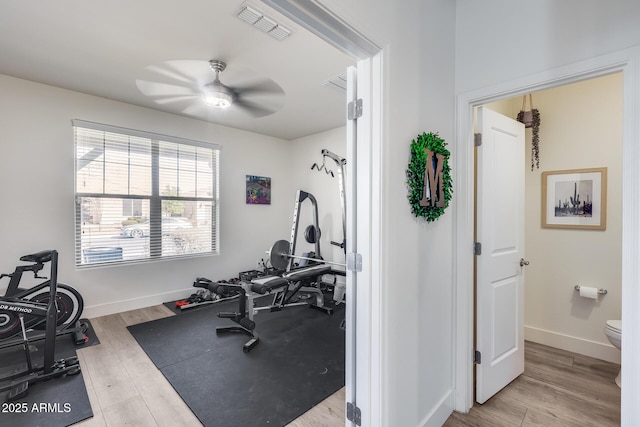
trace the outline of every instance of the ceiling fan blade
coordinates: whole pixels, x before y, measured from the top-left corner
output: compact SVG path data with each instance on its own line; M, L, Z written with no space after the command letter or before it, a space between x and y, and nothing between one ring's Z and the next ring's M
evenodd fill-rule
M254 117L261 117L269 115L274 113L282 107L272 106L260 105L254 102L249 101L245 99L240 99L235 100L232 105L246 112Z
M175 70L164 62L162 66L153 65L146 67L146 69L157 75L169 78L171 80L182 82L188 84L192 83L193 77L185 74L179 71Z
M139 90L146 96L172 96L197 95L197 92L192 88L179 85L158 82L146 80L136 80L136 84Z
M285 95L284 91L281 86L276 83L272 80L268 79L260 79L262 80L253 83L242 85L235 85L231 88L242 96L263 95L268 95L283 96Z
M182 102L184 101L188 101L190 103L199 98L199 96L197 95L186 95L182 96L173 96L161 98L157 98L153 100L159 104L163 105Z
M210 108L206 106L203 102L196 102L192 102L192 103L181 111L182 113L188 115L202 118L206 118L210 112Z
M212 80L215 75L209 65L209 61L197 60L173 60L171 61L166 61L164 64L167 69L180 76L184 76L188 82L197 86L200 86Z
M209 82L214 76L212 71L208 64L208 61L198 60L173 60L166 61L156 65L152 65L145 67L145 77L137 81L156 82L159 84L172 85L191 87L196 89ZM142 87L139 88L144 94L154 96L156 92L146 93ZM174 95L174 92L169 93Z

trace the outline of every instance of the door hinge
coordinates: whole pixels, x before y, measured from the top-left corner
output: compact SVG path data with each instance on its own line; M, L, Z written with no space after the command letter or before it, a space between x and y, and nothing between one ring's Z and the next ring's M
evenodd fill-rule
M361 425L361 410L353 403L349 402L348 401L346 405L347 419L352 422L359 426Z
M474 255L481 255L482 250L481 243L479 242L474 242L474 247L473 249Z
M475 133L474 136L474 146L477 147L481 146L482 144L482 134L480 133Z
M348 271L359 272L363 271L362 270L362 258L361 254L357 253L348 253L346 259L346 267Z
M347 108L347 116L348 120L354 120L361 117L363 113L363 99L359 98L355 100L348 103Z
M476 350L474 351L473 360L474 364L481 364L481 352Z

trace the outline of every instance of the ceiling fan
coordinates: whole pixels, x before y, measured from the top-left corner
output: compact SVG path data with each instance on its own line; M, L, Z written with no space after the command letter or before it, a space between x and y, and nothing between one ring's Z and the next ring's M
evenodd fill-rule
M229 111L231 115L236 111L249 114L254 117L260 117L275 113L284 106L284 90L271 79L260 77L250 70L236 68L228 71L228 84L222 83L220 75L228 67L224 61L217 59L206 61L198 61L188 60L168 61L159 66L151 66L146 68L154 74L154 80L137 80L136 85L142 93L154 99L158 104L175 106L183 113L196 116L210 116L213 110L217 111L222 110ZM211 78L212 70L214 74L213 82Z

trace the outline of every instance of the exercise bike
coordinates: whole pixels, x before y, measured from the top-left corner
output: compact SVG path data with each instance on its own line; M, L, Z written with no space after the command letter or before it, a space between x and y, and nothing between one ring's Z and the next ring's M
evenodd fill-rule
M56 250L42 251L35 254L23 256L20 260L34 263L34 273L41 270L44 264L50 261L50 280L48 280L48 298L42 298L38 301L17 296L0 297L0 315L4 319L10 319L17 318L22 334L22 345L26 361L24 365L16 369L11 369L7 372L0 374L0 393L9 391L6 401L12 401L25 396L28 392L29 385L37 382L69 375L74 375L80 372L79 362L76 356L64 359L55 360L56 331L59 315L57 304L57 277L58 255ZM27 336L27 324L34 326L39 325L44 322L45 336L43 362L41 366L34 365L31 356L30 342Z
M56 292L52 294L50 290L53 278L50 280L37 274L43 269L46 262L50 262L52 251L43 251L38 253L24 256L19 259L30 264L16 266L13 273L0 275L0 279L7 277L11 279L3 297L25 300L45 304L49 302L51 295L55 295L55 301L57 306L56 335L72 334L73 339L76 344L84 344L87 325L79 321L83 310L83 298L77 290L66 284L56 283ZM16 340L10 339L20 335L22 328L17 311L0 310L0 348L16 345ZM43 330L47 319L27 314L24 318L24 325L27 330ZM44 281L30 288L26 289L19 287L23 274L30 271L35 279L44 279ZM40 336L30 336L31 341L36 341L45 337L41 332ZM21 340L17 340L18 345Z

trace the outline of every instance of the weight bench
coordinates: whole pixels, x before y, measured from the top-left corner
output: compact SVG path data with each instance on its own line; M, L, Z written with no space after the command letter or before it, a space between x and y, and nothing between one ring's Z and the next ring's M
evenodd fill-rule
M200 284L205 283L210 291L220 295L225 293L228 288L240 292L238 312L218 312L218 317L227 318L238 324L237 326L216 327L216 333L244 333L252 338L243 345L243 351L248 352L259 343L259 336L254 331L256 325L253 318L257 312L263 310L278 311L288 307L300 305L308 305L313 308L321 310L328 314L332 314L334 309L324 306L324 297L322 292L319 288L311 286L303 286L311 279L331 271L331 266L324 264L319 264L301 268L286 273L281 276L268 276L254 279L249 282L241 282L234 284L214 282L201 278L196 279ZM275 294L273 305L262 307L254 307L254 299L271 293ZM315 295L315 302L291 302L292 297L300 292L309 293Z
M318 287L310 286L303 286L312 278L318 277L331 271L331 266L324 264L318 264L296 269L285 273L281 276L274 276L255 279L251 281L251 290L255 293L262 295L270 293L276 292L276 297L273 304L268 307L271 311L277 311L290 306L306 304L313 308L332 314L333 310L332 308L324 306L324 296L322 292ZM292 303L291 300L297 293L306 293L315 296L315 302L297 302Z

